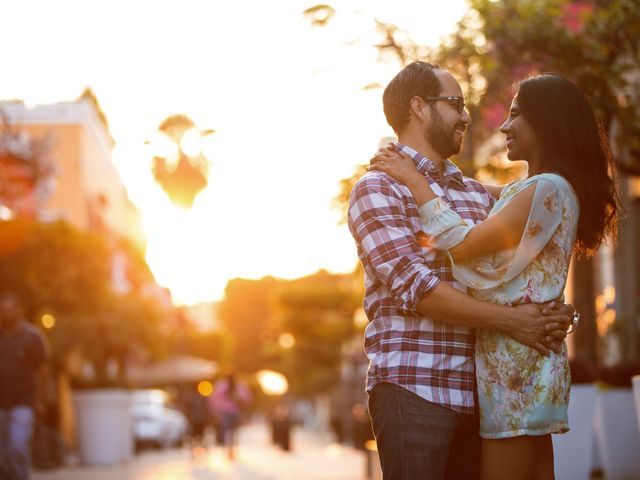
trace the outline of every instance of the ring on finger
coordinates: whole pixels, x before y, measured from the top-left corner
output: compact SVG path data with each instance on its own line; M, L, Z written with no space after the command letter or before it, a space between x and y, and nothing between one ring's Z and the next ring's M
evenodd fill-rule
M567 334L573 333L577 329L581 316L579 312L575 311L572 317L572 322L570 327L568 331L567 329Z

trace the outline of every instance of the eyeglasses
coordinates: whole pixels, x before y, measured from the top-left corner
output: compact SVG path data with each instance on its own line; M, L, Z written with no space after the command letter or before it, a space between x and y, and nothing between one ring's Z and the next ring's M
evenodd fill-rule
M430 96L425 99L428 101L446 101L456 108L459 114L463 113L465 106L464 98L457 96Z

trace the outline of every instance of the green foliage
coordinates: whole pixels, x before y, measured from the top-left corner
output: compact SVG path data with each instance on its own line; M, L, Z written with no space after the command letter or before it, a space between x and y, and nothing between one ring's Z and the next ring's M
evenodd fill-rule
M75 312L89 310L100 304L108 293L110 276L110 258L106 241L96 234L79 232L64 222L46 224L32 223L28 226L28 231L23 233L20 245L16 245L13 252L0 258L0 285L9 286L19 292L24 297L26 313L31 316L46 310L65 312ZM9 222L3 222L2 228L9 228Z
M361 302L360 286L348 275L335 275L321 271L316 274L290 281L280 280L269 277L258 280L235 279L229 282L219 309L219 317L227 329L224 333L231 341L231 355L228 361L241 371L250 372L265 368L280 371L289 379L291 393L298 395L309 395L330 389L338 382L342 356L342 346L354 333L353 314ZM288 345L280 341L285 336L290 336L294 343Z
M230 343L230 338L228 332L211 331L201 332L195 329L191 328L186 333L182 339L180 345L173 343L169 346L169 350L174 352L183 351L189 355L196 357L215 361L219 363L227 361L231 352L227 351Z
M278 352L279 368L289 377L292 393L299 395L309 395L329 390L339 382L342 357L342 346L355 332L353 315L360 302L360 297L355 290L353 281L349 275L334 275L321 271L313 275L284 283L277 296L276 331L290 333L296 341L292 348L281 348Z
M69 367L75 387L101 387L125 384L125 369L127 357L134 353L144 352L153 354L154 349L160 346L162 341L158 332L158 327L164 316L162 311L152 302L133 295L115 297L96 310L87 312L62 313L57 315L56 326L49 333L55 361L65 368ZM92 374L87 376L72 360L78 359L90 366Z
M225 289L225 296L218 309L219 318L225 328L231 343L229 347L230 355L226 360L239 370L244 372L255 371L264 367L264 359L261 351L262 347L261 339L267 330L272 312L273 296L279 281L270 276L259 280L235 279L229 281Z
M484 166L485 172L501 180L517 175L517 171L503 172L504 166L500 161L503 144L479 150L495 132L506 116L514 81L536 73L552 71L565 75L579 85L591 101L599 119L612 136L611 140L617 145L617 159L622 170L634 174L640 174L640 11L637 0L469 0L470 7L452 35L435 48L418 45L398 26L373 19L382 40L372 45L378 49L382 60L395 59L403 65L415 60L425 60L442 66L454 72L461 83L473 122L468 130L463 151L456 162L467 176L475 176L478 167ZM358 174L341 181L341 190L334 203L344 210L350 189L358 178Z
M630 172L640 172L640 12L636 0L596 1L575 2L563 0L471 0L471 8L459 24L457 31L450 40L434 52L435 59L458 73L464 81L471 102L476 104L479 115L474 115L473 133L477 142L488 138L497 127L490 114L496 105L507 104L512 93L512 82L532 74L548 71L553 71L564 75L577 83L590 99L599 119L608 130L614 123L613 140L626 154L618 157L621 167Z
M165 314L155 301L139 296L135 290L127 295L115 295L111 285L111 261L114 253L113 244L102 236L77 230L64 222L50 223L29 222L27 226L17 230L8 222L0 222L0 232L19 232L9 249L2 249L3 253L0 257L0 286L17 291L23 300L26 316L37 323L43 313L54 315L56 325L46 332L51 340L53 361L56 368L67 369L79 380L82 375L80 364L84 362L94 371L89 382L95 387L123 383L123 368L126 357L135 351L153 351L160 343L157 327ZM120 252L130 258L140 282L149 281L150 274L139 253L134 254L130 245L120 241Z
M452 35L436 48L420 48L397 27L376 21L378 28L382 28L387 41L375 45L381 53L390 54L402 64L415 60L425 60L442 66L455 73L461 84L473 122L466 133L464 150L457 162L467 175L473 175L480 165L486 175L503 181L519 172L504 170L504 140L494 134L507 115L507 106L513 93L513 82L533 74L551 71L562 74L579 85L589 99L599 120L609 135L613 153L622 173L640 176L640 9L637 0L469 0L469 9ZM587 292L591 290L592 265L584 265L583 275L576 277L574 292ZM577 351L586 349L588 356L595 360L595 328L581 338ZM593 297L578 293L578 310L593 313ZM343 194L356 179L342 180L339 201L345 203L348 196Z
M357 181L366 171L366 165L359 165L352 176L340 180L339 185L339 191L332 201L332 207L340 212L340 223L343 224L347 222L347 207L351 190Z

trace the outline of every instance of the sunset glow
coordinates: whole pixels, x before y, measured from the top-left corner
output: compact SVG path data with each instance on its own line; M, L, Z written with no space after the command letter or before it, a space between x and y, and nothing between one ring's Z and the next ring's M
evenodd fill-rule
M340 214L330 208L341 178L352 175L355 165L366 162L377 147L380 138L391 134L381 110L381 88L361 89L373 83L385 84L400 67L396 62L379 63L377 51L371 45L376 40L374 17L405 27L415 40L432 45L452 30L466 7L462 0L447 3L446 9L431 2L335 1L336 17L326 28L312 28L301 12L316 2L285 1L281 2L240 1L224 3L192 0L180 2L61 2L27 0L0 5L0 15L11 19L0 32L3 45L17 45L5 52L5 64L17 66L0 83L0 99L22 98L27 104L52 103L77 98L86 85L93 89L109 121L109 129L117 144L112 155L133 203L140 209L148 242L147 259L158 282L170 289L175 303L184 304L220 299L228 280L236 277L259 278L267 274L288 279L310 274L322 268L336 272L351 271L357 262L356 251L346 226L337 224ZM195 134L184 139L183 149L189 153L203 152L210 162L210 182L189 211L173 206L150 174L151 158L161 150L165 156L172 146L158 141L157 126L171 114L187 114L199 128L216 130L203 141Z

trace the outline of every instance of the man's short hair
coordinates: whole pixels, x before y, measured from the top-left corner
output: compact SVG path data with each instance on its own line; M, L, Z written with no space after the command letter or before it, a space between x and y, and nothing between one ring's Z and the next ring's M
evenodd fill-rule
M383 92L383 108L388 123L398 135L408 123L410 116L410 102L413 97L418 96L425 100L429 96L436 96L440 93L441 85L434 71L442 69L437 65L420 61L416 61L404 67L389 83Z

